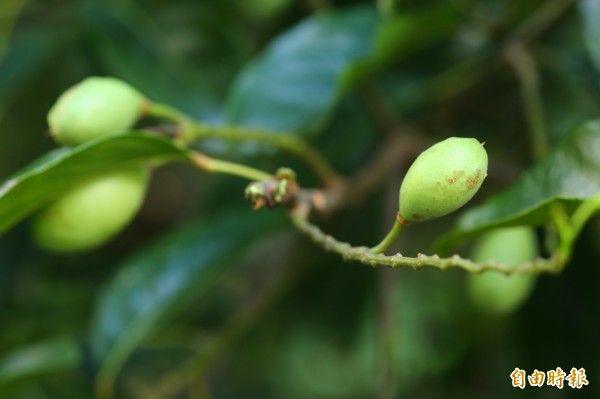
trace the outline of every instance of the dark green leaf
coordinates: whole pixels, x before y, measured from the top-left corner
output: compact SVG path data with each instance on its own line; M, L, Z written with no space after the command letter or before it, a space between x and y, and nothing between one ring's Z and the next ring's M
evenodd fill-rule
M374 8L358 7L349 9L313 15L275 40L262 55L242 71L234 83L226 105L226 118L229 123L277 131L305 131L317 127L335 104L340 94L343 75L354 63L369 56L379 20Z
M215 88L210 85L216 80L214 76L207 76L206 67L201 68L191 65L187 59L169 48L167 41L168 35L158 29L155 20L149 20L145 10L133 4L128 5L126 12L115 13L113 8L121 8L122 4L97 3L93 5L86 3L82 8L86 31L93 46L91 46L99 62L108 74L116 76L130 83L154 101L170 104L202 120L215 119L218 112L215 97ZM215 60L206 60L205 65L213 65ZM216 57L220 61L225 57Z
M442 249L446 249L459 241L473 236L482 231L497 227L523 224L534 225L542 224L550 220L550 206L555 203L562 203L569 212L583 200L592 196L600 191L600 120L592 120L577 128L568 135L539 163L525 173L508 189L489 199L485 203L466 212L459 220L455 230L442 238L438 245Z
M405 60L410 63L409 56L424 50L437 43L448 40L449 36L456 27L458 20L454 16L454 12L445 2L438 5L427 7L414 12L404 13L394 17L383 20L379 25L373 40L373 48L368 57L354 63L346 70L340 82L340 87L342 92L351 88L369 76L376 76L378 72L387 66ZM430 95L423 83L414 82L415 77L411 76L409 82L397 86L403 90L414 90L413 86L419 85L419 92L411 95L419 97ZM426 75L429 79L430 73L420 68ZM432 28L424 30L423 25ZM399 70L394 73L400 74ZM407 106L403 103L403 108Z
M81 352L78 344L75 340L67 338L57 338L18 349L4 356L0 360L0 384L4 384L23 379L37 376L44 374L64 371L77 367L81 362Z
M144 250L125 263L100 297L94 317L91 340L94 355L97 360L103 362L101 378L110 380L119 370L123 362L147 334L155 328L157 321L170 317L187 302L207 294L208 289L214 289L226 273L234 271L249 244L263 234L280 226L284 221L283 214L278 212L265 212L255 213L245 208L220 215L211 220L199 220L171 233L151 247Z
M31 213L43 206L78 181L87 176L107 170L125 167L136 164L160 162L170 160L184 160L188 159L185 151L173 144L171 140L162 137L139 133L130 133L97 139L71 149L60 149L47 155L8 180L0 188L0 233L5 231Z

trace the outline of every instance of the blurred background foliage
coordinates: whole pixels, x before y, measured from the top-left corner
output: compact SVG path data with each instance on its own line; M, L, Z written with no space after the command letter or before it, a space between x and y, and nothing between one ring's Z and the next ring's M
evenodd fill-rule
M559 276L540 275L530 301L512 314L500 317L483 314L468 299L464 271L374 270L327 254L294 231L281 211L253 213L241 198L244 182L228 177L206 175L185 165L173 164L156 170L145 205L132 225L105 247L85 255L61 256L44 253L32 244L26 220L0 237L0 397L13 399L72 398L429 398L504 397L561 398L575 395L573 388L512 388L509 375L516 366L529 371L585 367L590 383L580 394L597 398L600 369L598 294L600 248L598 219L591 221L577 244L573 261ZM103 0L4 0L0 2L0 175L3 180L56 146L47 134L46 112L62 91L89 75L111 75L126 80L157 101L168 103L203 121L298 132L313 143L342 173L355 173L382 142L381 126L369 111L369 86L385 98L394 115L426 132L431 141L458 134L486 141L491 161L490 175L474 203L507 187L535 162L518 78L505 57L508 42L523 40L536 63L547 143L552 147L573 128L600 115L600 3L595 0L382 0L377 2L342 0ZM401 169L360 208L344 210L319 223L338 238L357 244L374 245L388 229L397 206L397 190L405 169ZM209 152L274 170L283 164L297 169L303 187L318 183L300 162L268 149L209 142L202 144ZM396 248L407 256L429 251L434 238L451 229L454 216L411 229ZM599 170L584 171L598 178Z

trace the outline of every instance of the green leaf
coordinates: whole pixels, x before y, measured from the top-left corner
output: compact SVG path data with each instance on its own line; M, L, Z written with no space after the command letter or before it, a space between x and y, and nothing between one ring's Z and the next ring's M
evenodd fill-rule
M94 358L102 363L99 380L102 387L110 387L123 363L141 341L155 328L158 321L168 318L192 300L204 295L238 267L248 245L266 233L282 225L286 221L281 212L263 212L257 213L246 208L219 215L212 219L205 219L190 223L168 235L154 245L144 250L124 263L118 273L105 289L97 303L91 337Z
M214 82L220 80L213 75L208 74L207 67L228 58L224 54L209 60L205 60L200 67L191 64L189 57L184 57L168 45L168 31L158 29L157 20L148 18L147 9L134 3L128 4L125 11L121 2L113 4L100 2L92 5L88 2L81 5L81 16L85 24L85 31L88 35L91 43L90 50L108 74L116 76L130 83L154 101L170 104L202 120L217 119L218 111ZM227 69L220 65L220 70ZM220 42L218 48L224 47Z
M600 25L597 23L600 18L600 3L596 0L580 0L579 3L581 14L584 24L584 39L588 49L591 58L595 65L597 70L600 71Z
M369 7L357 7L313 15L276 39L258 59L241 71L233 85L226 104L226 121L233 124L276 131L305 131L316 128L321 124L339 98L343 75L354 63L369 56L372 50L374 37L377 29L379 18L375 10Z
M59 372L75 368L81 363L81 353L80 348L77 342L70 338L56 338L54 339L20 348L4 356L0 360L0 385L27 378L35 377L44 374Z
M550 211L553 204L561 203L569 213L584 200L591 197L600 191L600 119L587 122L570 133L541 161L525 173L512 185L504 191L492 197L479 206L471 209L463 214L458 221L456 229L439 240L437 247L442 250L446 250L460 241L474 236L483 231L498 227L518 225L538 225L548 222L551 218Z
M187 153L182 149L178 147L170 140L163 137L136 132L100 138L71 149L59 149L48 154L5 182L0 188L0 233L6 231L25 217L51 201L75 183L90 175L112 169L120 168L135 164L160 162L171 160L188 160Z

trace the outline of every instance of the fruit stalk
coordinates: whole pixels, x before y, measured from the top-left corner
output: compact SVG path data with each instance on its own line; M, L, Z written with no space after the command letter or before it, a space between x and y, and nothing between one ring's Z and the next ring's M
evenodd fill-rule
M383 253L392 246L392 244L396 241L407 226L401 223L398 215L392 228L380 243L371 249L371 252L375 254L379 254Z
M254 181L266 181L272 179L273 175L255 168L236 163L221 160L209 157L199 152L193 152L193 159L196 166L205 171L212 173L223 173L243 178Z
M271 146L294 155L303 160L322 181L325 186L335 186L343 180L322 155L295 134L280 132L271 132L257 129L229 126L213 126L198 122L174 108L160 103L152 103L147 111L147 115L163 119L179 125L180 129L180 138L185 144L199 139L216 139L245 142L243 141L251 141Z

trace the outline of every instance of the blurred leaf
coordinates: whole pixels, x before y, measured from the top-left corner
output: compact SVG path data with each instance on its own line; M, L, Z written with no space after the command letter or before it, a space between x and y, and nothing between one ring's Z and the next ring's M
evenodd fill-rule
M19 35L15 35L14 39L9 43L4 58L0 60L0 104L12 93L19 88L33 75L44 66L44 62L50 58L59 47L61 36L56 35L53 31L40 29L35 31L28 31Z
M305 131L317 128L338 100L342 81L342 76L352 64L369 56L379 19L374 9L366 6L347 9L313 15L279 37L266 49L265 53L241 71L233 85L226 104L226 119L228 123L276 131Z
M2 60L15 23L25 6L30 0L12 0L14 1L0 3L0 61Z
M581 201L592 196L600 191L600 120L592 120L580 126L569 134L541 161L521 176L515 183L499 194L487 200L481 205L471 209L463 214L458 221L456 229L443 237L438 243L438 248L446 250L461 240L471 237L485 230L503 226L522 225L538 225L550 221L550 209L553 204L562 203L568 211L573 210Z
M110 386L123 363L139 343L155 328L158 321L169 317L191 300L206 295L209 290L215 289L226 274L234 272L247 247L256 239L282 225L283 213L273 212L255 213L246 208L219 215L209 220L200 220L189 224L167 235L161 240L124 263L117 274L107 287L99 299L93 321L91 340L94 358L102 364L99 380L104 387Z
M380 63L390 62L392 60L407 56L419 50L424 49L437 42L444 40L448 40L460 21L459 16L453 6L446 1L428 6L422 7L414 11L401 13L391 18L386 19L380 26L377 33L373 57Z
M600 3L596 0L579 0L579 6L584 24L584 40L588 48L590 56L598 71L600 72L600 24L597 23L600 19Z
M44 374L64 371L77 367L81 362L81 353L79 345L75 340L68 338L58 338L35 344L26 347L20 348L4 356L0 360L0 384L5 384L21 379L34 377Z
M339 100L340 95L375 70L447 38L459 21L453 8L443 3L419 9L382 21L371 7L357 7L344 10L319 14L310 17L275 40L260 57L241 71L231 90L226 106L226 119L230 123L276 131L290 131L309 132L322 124ZM430 27L424 31L423 26Z
M387 18L381 21L373 38L373 46L368 58L358 60L346 70L341 83L342 91L351 87L365 77L373 75L380 69L395 62L406 59L411 55L442 41L447 41L459 21L453 8L448 3L444 2L430 6L426 6L410 12L405 12L393 17ZM418 93L422 96L428 93ZM428 25L429 29L422 28ZM414 86L414 82L408 83Z
M184 160L188 159L185 151L173 144L172 140L153 135L138 133L128 133L97 139L71 149L60 149L47 155L8 180L0 188L0 233L4 232L29 214L35 211L59 195L79 180L89 175L111 169L125 167L132 164L160 162L170 160Z
M133 2L127 9L128 14L111 10L109 5L100 3L95 5L85 4L82 8L82 18L86 21L85 26L91 43L90 47L95 54L99 63L105 68L108 74L116 76L132 84L154 101L167 103L203 120L214 120L218 111L210 78L205 77L203 72L164 47L164 32L157 31L155 26L150 26L144 11L138 11Z
M372 123L362 107L362 104L358 96L353 95L349 95L340 101L335 112L329 121L326 134L319 135L312 143L314 147L319 149L329 162L339 168L341 172L345 172L355 170L364 160L366 155L373 147L377 139ZM344 143L343 151L340 151L340 142Z

